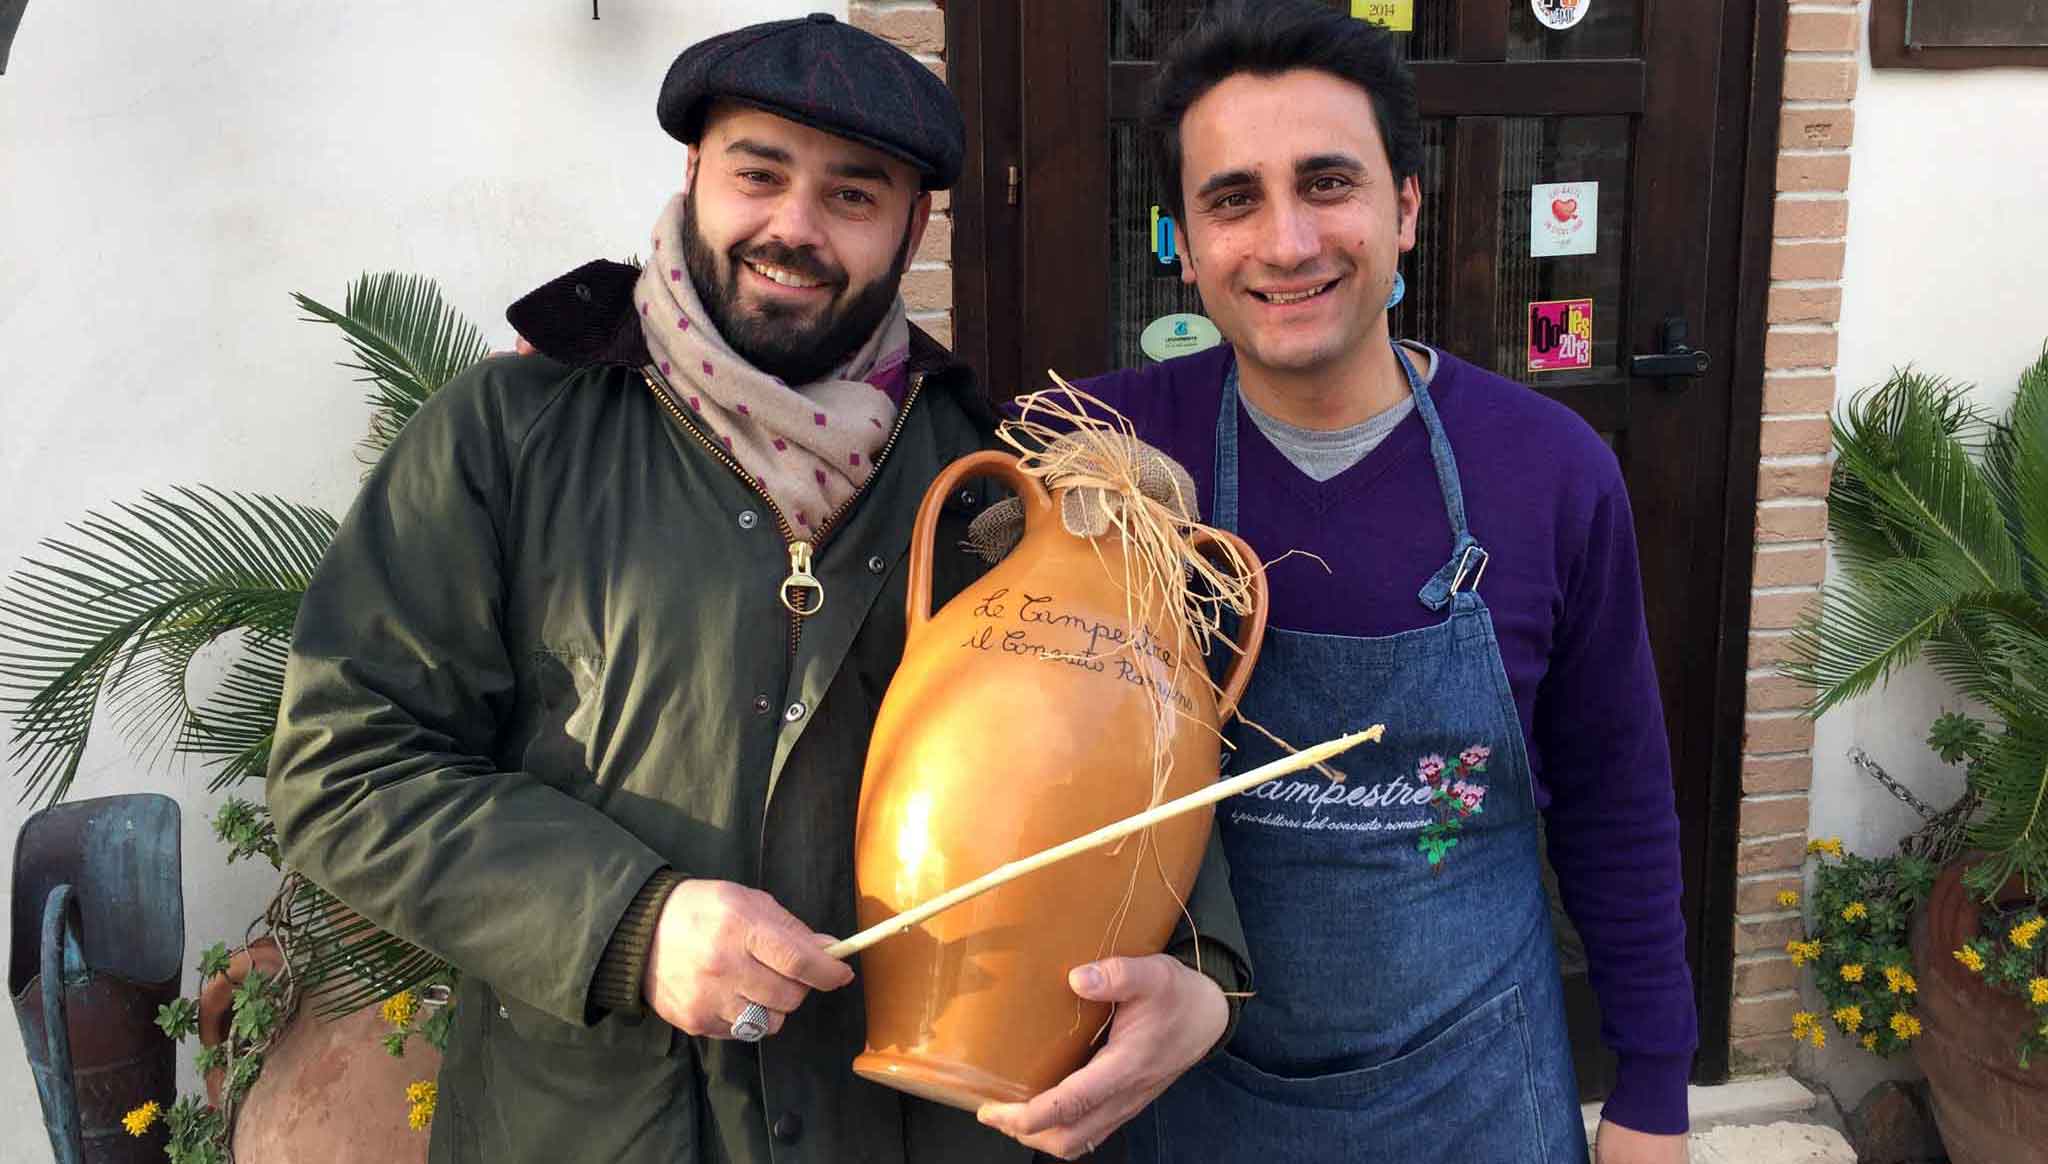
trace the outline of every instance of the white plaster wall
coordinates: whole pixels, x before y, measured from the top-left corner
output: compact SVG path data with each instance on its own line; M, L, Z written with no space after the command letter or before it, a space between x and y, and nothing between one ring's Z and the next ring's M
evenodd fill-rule
M502 307L529 287L588 258L639 253L656 213L681 176L682 149L656 125L652 106L667 66L684 45L720 30L821 9L845 18L845 0L601 0L602 20L592 21L588 0L352 0L277 0L263 5L131 4L30 0L0 92L0 573L83 511L179 482L272 493L342 512L359 476L352 449L369 416L333 329L295 321L294 290L339 307L344 285L360 272L393 269L431 275L496 345L510 346ZM274 887L264 871L224 866L206 823L216 805L199 774L144 768L110 735L95 741L74 797L151 789L175 793L184 806L185 887L189 952L240 934ZM0 1164L51 1159L10 1009L0 1032ZM0 878L11 878L11 840L28 807L0 806L0 835L9 838Z
M2048 336L2048 297L2040 290L2048 252L2048 70L1917 71L1871 69L1866 35L1862 43L1850 185L1850 209L1838 367L1838 405L1906 364L1974 385L1975 400L1996 411L2009 405L2019 371L2037 359ZM1944 711L1968 709L1929 668L1915 665L1886 686L1823 717L1816 726L1810 829L1814 836L1839 835L1851 850L1882 854L1920 823L1915 814L1858 771L1847 755L1857 746L1933 806L1946 807L1962 789L1961 769L1942 765L1923 743L1932 720ZM1839 1039L1806 1061L1844 1103L1853 1104L1880 1078L1916 1073L1910 1060L1881 1063ZM1808 990L1809 1009L1819 1009L1819 996Z

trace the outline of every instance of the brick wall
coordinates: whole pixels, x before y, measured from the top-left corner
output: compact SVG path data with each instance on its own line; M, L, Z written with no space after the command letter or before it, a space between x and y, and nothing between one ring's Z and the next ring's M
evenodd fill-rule
M942 191L934 194L933 213L924 241L903 281L902 291L912 322L950 348L953 333L952 228L950 194ZM943 78L946 74L943 4L933 0L850 0L848 21L857 27L873 33L909 52Z
M1802 888L1814 728L1798 711L1803 693L1775 672L1796 619L1814 598L1824 575L1829 436L1827 417L1834 404L1842 274L1848 218L1847 190L1862 14L1857 0L1796 0L1790 7L1777 173L1756 531L1736 907L1731 1059L1736 1073L1782 1069L1792 1057L1791 1016L1799 1007L1798 975L1783 947L1802 934L1800 912L1777 907L1778 891Z

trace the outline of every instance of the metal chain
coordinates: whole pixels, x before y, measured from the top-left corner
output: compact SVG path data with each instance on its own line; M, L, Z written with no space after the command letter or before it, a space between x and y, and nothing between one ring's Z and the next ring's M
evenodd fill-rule
M1850 750L1849 757L1861 772L1884 788L1921 817L1923 824L1898 842L1901 852L1943 865L1960 854L1967 848L1964 832L1981 801L1975 790L1969 788L1948 808L1938 811L1892 777L1858 746Z

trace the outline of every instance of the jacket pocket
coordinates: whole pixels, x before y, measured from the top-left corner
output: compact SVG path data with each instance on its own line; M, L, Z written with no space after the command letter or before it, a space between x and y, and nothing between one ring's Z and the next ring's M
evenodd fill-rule
M569 1023L508 996L500 996L486 984L479 984L490 1041L495 1047L510 1042L562 1048L580 1047L629 1052L651 1059L669 1056L677 1033L673 1027L649 1012L636 1017L608 1014L590 1026Z

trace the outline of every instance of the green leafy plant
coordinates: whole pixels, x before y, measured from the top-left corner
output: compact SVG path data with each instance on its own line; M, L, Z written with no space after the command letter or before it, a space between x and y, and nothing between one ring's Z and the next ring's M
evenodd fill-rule
M333 516L287 499L200 486L176 488L84 516L41 546L0 588L0 711L14 720L7 758L24 780L23 799L55 803L71 790L102 710L135 752L153 762L171 756L195 758L209 773L208 789L219 792L262 777L267 767L291 632L306 587L338 525ZM330 1018L414 989L452 984L455 972L443 962L370 924L282 865L274 825L261 801L230 796L211 822L230 863L261 858L285 878L266 921L291 954L295 980L281 983L254 973L235 996L230 1041L201 1053L202 1067L226 1070L227 1115L195 1097L182 1097L167 1111L152 1103L131 1114L130 1125L169 1122L171 1161L207 1164L227 1160L233 1105L260 1072L261 1051L304 996ZM306 319L340 329L372 405L372 422L360 451L374 461L435 390L490 353L477 328L447 306L431 279L385 272L361 277L348 287L341 310L295 294ZM170 1038L188 1037L197 1026L197 1003L180 999L158 1017ZM204 651L227 651L226 668L204 695L195 694L194 664ZM216 945L200 968L203 981L226 964L226 950ZM431 1084L413 1103L416 1127L432 1112Z
M1824 1018L1868 1052L1888 1057L1906 1048L1922 1029L1913 1012L1919 985L1911 971L1909 932L1913 912L1926 900L1937 874L1933 863L1911 855L1869 859L1844 852L1838 838L1810 841L1808 851L1817 862L1806 937L1787 944L1795 965L1811 964L1815 985L1826 1001L1826 1016L1801 1011L1794 1015L1794 1035L1818 1047L1826 1045Z
M1838 459L1831 484L1829 526L1841 571L1795 634L1787 673L1814 689L1809 711L1815 716L1881 683L1902 666L1923 657L1955 690L1987 711L1984 720L1949 719L1937 729L1937 747L1947 756L1968 762L1964 840L1985 855L1969 872L1968 885L1983 899L2016 874L2038 900L2048 892L2048 347L2021 376L2012 406L2002 417L1990 417L1971 402L1965 387L1907 369L1853 400L1833 426Z

